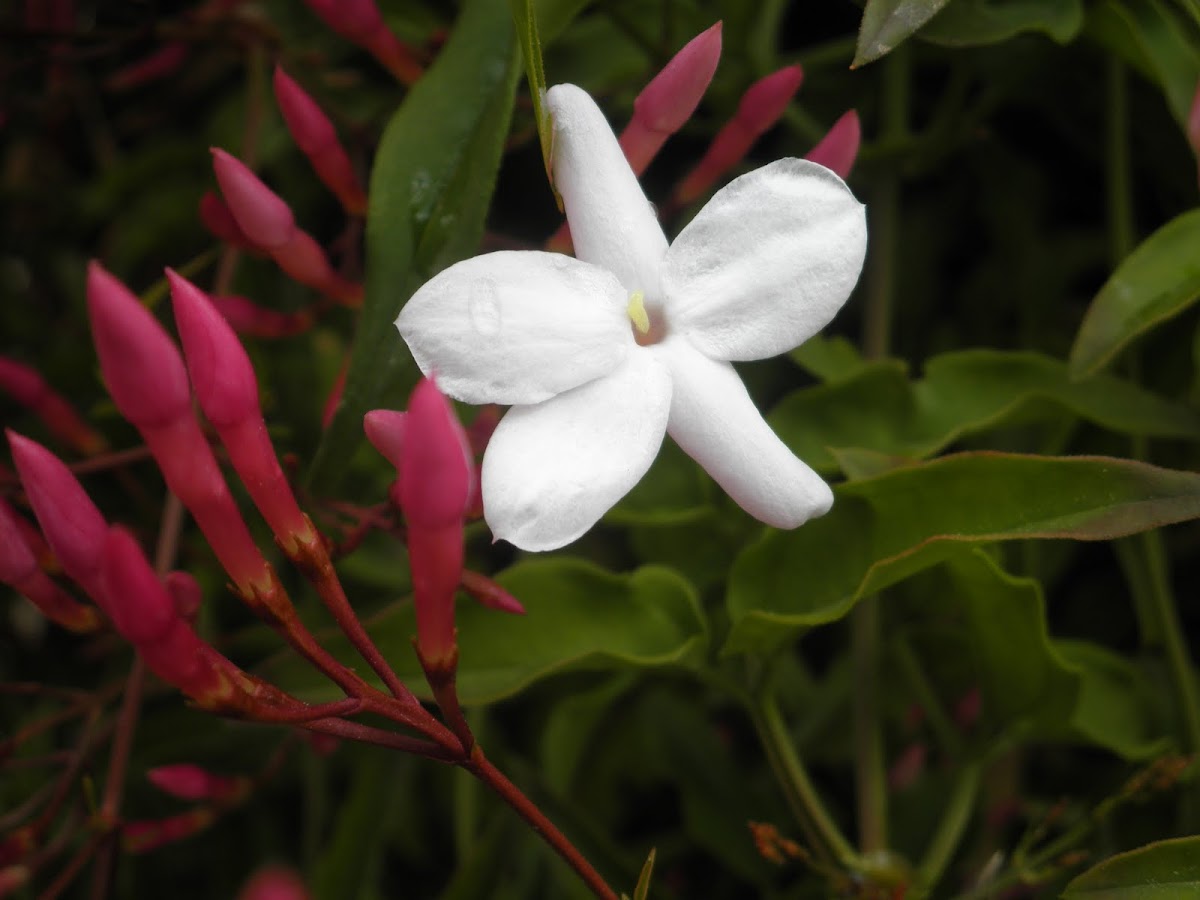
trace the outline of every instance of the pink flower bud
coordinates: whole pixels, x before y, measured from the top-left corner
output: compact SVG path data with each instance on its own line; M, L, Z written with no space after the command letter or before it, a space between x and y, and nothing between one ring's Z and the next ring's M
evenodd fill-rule
M258 254L263 252L241 229L228 206L222 198L212 191L206 191L199 202L199 216L205 227L217 238L236 247Z
M175 842L191 837L212 825L218 813L210 807L198 807L180 814L157 820L135 820L124 823L121 827L121 841L123 849L130 853L144 853Z
M406 521L424 528L438 528L461 522L473 489L474 471L473 460L465 434L450 404L430 378L423 378L411 394L405 427L404 449L399 469L402 500Z
M147 771L146 776L149 781L162 792L181 800L196 801L210 800L219 801L227 799L243 790L249 784L247 779L216 775L194 764L182 763L156 767Z
M0 498L0 582L8 584L32 602L46 618L74 632L83 633L95 630L102 622L96 610L81 605L39 568L34 550L23 533L23 521L7 502Z
M811 149L805 158L829 168L844 179L848 177L856 159L861 141L861 128L858 116L855 110L849 110L838 119L819 143Z
M406 413L381 409L367 412L364 417L364 432L372 446L398 470L400 470L404 440Z
M331 29L370 52L403 84L412 84L421 76L422 68L409 49L399 42L388 28L374 0L306 0L307 4Z
M299 876L289 869L279 866L268 866L258 871L244 886L238 896L238 900L309 900L310 894Z
M50 387L36 370L9 358L0 356L0 389L5 390L19 403L33 411L53 435L80 452L89 455L102 451L107 446L104 438L87 424L70 403Z
M165 270L172 296L176 325L184 350L187 368L196 397L205 415L212 424L218 428L238 423L246 419L261 416L256 377L248 356L231 328L202 291L169 268Z
M367 200L347 155L338 139L333 125L312 98L291 79L281 67L277 66L274 75L274 87L276 98L290 133L309 161L319 178L339 199L348 212L355 215L365 214L367 207Z
M138 87L165 78L178 70L186 60L190 51L189 45L182 41L169 41L142 59L121 68L106 79L106 86L112 90L123 91Z
M256 377L248 356L233 331L201 290L167 268L178 328L183 342L187 364L200 406L217 431L230 456L231 463L278 538L286 545L299 536L307 537L311 531L282 472L266 431L259 403Z
M263 307L246 298L234 295L218 296L214 295L209 298L214 306L237 333L250 337L270 339L287 337L306 332L314 324L312 315L304 312L296 313L284 313Z
M190 393L186 371L176 346L155 318L124 285L94 261L88 267L87 300L94 341L106 383L117 406L128 420L140 427L166 424L190 413Z
M100 565L108 527L103 517L66 465L42 446L9 430L7 434L12 454L28 498L48 543L67 575L77 582L93 599L99 601L100 587Z
M678 186L672 199L677 204L686 204L694 201L743 158L756 140L779 120L801 83L803 76L800 66L793 64L761 79L750 87L744 95L734 118L719 131L703 158Z
M154 572L134 538L121 527L112 527L107 534L104 546L104 557L101 568L105 592L102 604L119 632L136 646L155 643L166 636L179 616L174 602Z
M620 144L633 171L641 175L669 136L673 134L691 117L712 80L721 54L722 23L718 22L687 43L648 84L634 101L634 117L620 136Z
M214 171L226 202L240 230L252 243L269 250L286 246L292 239L296 230L294 217L288 205L259 179L244 163L219 148L211 148Z
M314 288L348 306L360 306L364 295L362 286L344 279L334 271L325 253L317 242L307 232L297 229L288 244L271 250L272 257L285 272L298 282Z

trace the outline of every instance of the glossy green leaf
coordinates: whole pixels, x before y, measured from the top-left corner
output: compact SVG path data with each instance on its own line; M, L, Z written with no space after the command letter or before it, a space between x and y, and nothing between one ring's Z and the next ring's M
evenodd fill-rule
M1109 858L1073 879L1062 894L1063 900L1175 900L1200 895L1200 836L1192 836L1155 842Z
M1092 302L1081 325L1070 354L1070 367L1073 374L1084 375L1095 372L1110 362L1118 352L1143 333L1186 310L1200 297L1200 210L1193 210L1176 218L1152 234L1123 261Z
M950 46L975 46L998 43L1025 32L1044 33L1060 43L1067 43L1078 34L1084 24L1084 10L1082 0L957 0L920 31L920 36L935 43Z
M1051 733L1105 746L1127 759L1147 759L1167 752L1171 741L1163 733L1163 725L1154 720L1153 689L1140 669L1123 656L1098 645L1082 641L1054 640L1057 651L1078 673L1080 681L1079 699L1071 718L1057 729L1049 729Z
M1189 28L1184 19L1160 0L1104 0L1089 13L1088 32L1161 88L1173 116L1182 128L1186 127L1191 104L1200 74L1200 49L1189 35Z
M924 379L910 382L902 363L889 360L865 366L849 378L796 392L784 398L768 416L771 426L797 455L819 471L835 472L838 463L830 448L858 448L895 456L920 458L935 454L962 437L1017 423L1052 420L1068 413L1121 433L1163 437L1200 438L1200 416L1186 407L1169 402L1129 382L1105 375L1073 382L1064 363L1038 353L977 350L944 353L926 362Z
M605 670L690 664L707 644L707 626L694 589L681 577L665 567L646 566L626 575L611 574L592 564L565 557L525 559L498 575L496 580L523 603L526 616L506 615L469 601L457 604L460 658L458 677L459 696L465 705L488 703L513 695L539 679L568 670ZM397 673L419 696L429 696L411 642L416 630L412 603L401 601L367 622L368 630ZM332 699L336 694L326 680L289 652L268 661L261 674L308 699ZM355 659L343 635L321 634L321 643L347 664Z
M942 680L950 691L961 691L965 684L979 685L983 719L996 729L1020 728L1036 738L1096 745L1128 759L1145 759L1164 751L1161 723L1155 721L1146 694L1149 688L1141 672L1117 654L1087 642L1055 640L1049 634L1042 588L1037 580L1011 575L985 550L979 548L957 551L944 562L908 582L899 599L910 598L910 611L935 622L937 630L924 641L922 656L934 671L945 670Z
M860 66L879 59L891 51L925 24L947 4L948 0L868 0L860 23L855 56L851 67Z
M789 358L799 366L822 381L840 380L851 376L867 365L858 348L842 336L826 337L818 334L789 353Z
M846 614L862 596L879 590L949 557L962 544L1024 538L1108 539L1200 516L1200 475L1164 469L1138 462L1101 457L1046 457L983 452L958 454L838 486L832 512L791 532L769 531L742 552L733 566L726 597L732 625L724 653L768 648L813 625L835 620Z
M503 5L486 0L469 1L434 64L414 86L388 124L381 141L371 178L366 240L366 296L340 404L318 448L307 478L315 491L328 492L335 487L362 438L362 415L371 408L404 406L404 384L415 377L410 355L392 324L406 299L434 273L475 251L481 237L503 146L508 132L519 68L511 21Z

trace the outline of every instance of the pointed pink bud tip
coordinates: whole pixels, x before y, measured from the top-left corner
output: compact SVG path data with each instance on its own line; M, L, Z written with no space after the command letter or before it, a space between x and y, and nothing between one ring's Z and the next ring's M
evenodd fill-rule
M398 470L401 466L406 414L391 410L378 409L367 412L364 417L364 433L374 448Z
M431 378L422 378L411 395L405 426L404 452L399 469L402 506L408 522L423 527L446 527L462 520L472 495L475 475L473 460L464 431L450 404Z
M800 65L792 65L779 70L759 80L748 89L740 102L737 117L757 135L764 132L778 121L802 83L803 73Z
M205 227L218 239L235 246L255 252L262 252L242 231L228 206L222 198L212 191L206 191L199 202L199 216Z
M861 126L856 110L850 110L839 118L817 145L804 158L824 166L835 172L841 178L846 179L852 169L858 153L861 141Z
M179 618L175 603L156 575L135 539L124 529L114 526L107 533L103 546L104 557L101 566L105 594L104 607L119 632L135 646L152 645L165 639Z
M189 375L199 403L209 421L219 428L239 423L260 415L257 381L250 360L233 330L203 291L169 268L166 274L170 286L176 323L183 345Z
M310 894L300 877L292 870L279 866L272 866L259 870L243 887L236 900L309 900Z
M87 300L94 341L104 379L119 410L130 421L139 426L165 425L190 412L190 392L187 375L177 347L155 318L122 283L93 261L88 265Z
M156 767L145 772L147 779L162 792L182 800L196 801L207 800L219 800L236 790L239 779L214 774L195 764L180 763Z
M270 339L287 337L302 333L313 325L313 316L307 312L285 313L263 307L244 297L235 295L210 295L211 302L236 333L244 336Z
M268 249L282 248L290 242L296 230L294 217L288 205L259 179L244 163L219 148L211 148L214 171L226 202L238 226L251 242Z
M36 407L49 388L41 375L32 368L7 357L0 356L0 389L6 392L22 405L28 407Z
M307 154L312 155L337 142L336 132L331 122L317 104L278 64L274 73L273 83L276 99L289 131L298 146Z
M648 127L661 132L674 133L690 118L711 82L719 61L722 47L722 22L718 22L688 42L647 86L635 100L635 118L640 120Z
M43 446L8 429L7 434L13 458L28 498L48 543L65 572L90 592L97 581L108 526L101 514L67 466Z
M334 30L351 40L361 42L368 40L374 31L387 27L374 0L305 0L310 8Z

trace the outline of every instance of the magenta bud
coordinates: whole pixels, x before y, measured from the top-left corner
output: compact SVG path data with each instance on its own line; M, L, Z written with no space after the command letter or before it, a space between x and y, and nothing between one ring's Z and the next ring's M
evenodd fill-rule
M404 451L399 468L401 497L406 520L422 528L438 528L461 523L472 493L475 474L473 460L465 434L449 402L438 390L433 378L422 378L411 395L405 425Z
M66 465L43 446L8 429L7 434L12 454L28 498L48 543L66 574L76 581L94 599L99 600L99 572L108 526L100 512Z
M109 89L119 91L132 89L165 78L178 70L186 60L190 51L190 45L183 41L169 41L142 59L118 70L106 79L106 85Z
M188 371L198 402L209 421L219 428L261 416L256 377L249 358L233 330L213 305L206 294L187 280L168 268L166 274L170 286L177 329L182 341Z
M856 110L850 110L840 117L821 140L804 158L827 167L843 179L848 177L856 159L861 141L861 126Z
M168 573L163 580L164 586L173 600L177 612L180 617L190 622L194 620L202 605L203 595L202 589L196 579L189 573L180 570L176 570Z
M56 437L88 456L105 449L106 443L102 436L88 425L69 402L50 387L35 369L0 355L0 390L6 391L19 403L33 411Z
M4 499L0 496L0 581L13 586L25 580L39 570L36 557L26 538L20 525L18 515Z
M87 300L94 341L105 381L117 406L126 419L139 426L164 425L190 413L190 392L187 375L177 347L157 320L122 283L93 261L88 267Z
M157 643L166 637L179 617L175 603L157 576L134 538L124 529L115 526L109 529L104 545L104 556L101 567L104 590L103 606L119 632L138 648Z
M279 866L269 866L256 872L244 886L238 896L237 900L309 900L310 894L300 877L292 870Z
M211 148L214 171L226 202L239 228L252 243L267 249L274 249L286 246L292 239L296 229L294 217L288 205L259 179L244 163L219 148Z
M235 295L209 295L209 300L237 334L251 337L272 339L287 337L302 333L310 328L314 321L309 313L285 313L263 307L244 297Z
M686 204L694 201L743 158L756 140L779 120L802 82L803 74L799 65L793 65L782 69L755 82L742 97L735 117L718 132L702 159L678 186L672 199L676 204Z
M191 801L222 800L237 792L247 781L243 778L235 778L217 775L194 764L181 763L156 767L145 772L147 779L159 790L178 799Z
M365 435L374 448L398 470L401 466L406 417L406 413L390 410L379 409L370 411L365 414L363 423Z
M212 191L206 191L199 201L198 209L200 218L205 227L218 239L237 247L256 253L262 253L261 249L242 231L228 206L222 198Z
M388 28L374 0L306 0L307 5L334 31L372 53L401 83L412 84L422 75L422 68L409 49L399 42Z
M20 404L27 407L36 407L47 390L47 386L42 376L30 367L4 356L0 356L0 388L10 395Z
M289 132L301 150L310 156L320 152L330 145L338 142L333 125L317 104L278 64L274 73L273 84L276 98Z
M620 136L620 144L635 174L641 175L669 136L673 134L691 117L712 80L721 55L722 23L718 22L688 42L647 85L634 101L634 117Z

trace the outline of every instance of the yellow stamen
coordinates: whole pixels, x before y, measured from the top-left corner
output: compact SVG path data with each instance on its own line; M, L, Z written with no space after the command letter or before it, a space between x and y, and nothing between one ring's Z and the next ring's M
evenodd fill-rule
M628 316L641 334L647 334L650 329L650 320L644 304L644 294L640 290L631 293L627 309Z

